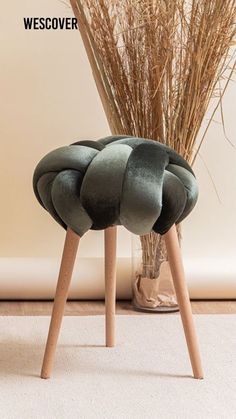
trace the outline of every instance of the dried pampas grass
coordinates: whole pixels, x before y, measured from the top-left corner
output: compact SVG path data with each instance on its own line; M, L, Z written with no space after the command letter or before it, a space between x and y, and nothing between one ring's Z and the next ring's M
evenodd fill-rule
M216 97L220 101L228 82L226 77L231 77L235 64L230 54L235 34L235 19L236 7L235 0L70 0L74 13L78 20L80 30L100 96L113 134L125 134L158 140L172 147L192 164L203 139L196 139L211 98ZM159 236L153 233L141 238L143 253L143 275L155 279L159 271L160 261L163 257L162 242ZM219 83L222 79L223 90L219 89Z
M223 80L231 59L229 54L235 34L235 19L236 7L235 0L75 0L71 0L72 7L79 22L79 25L107 116L113 133L132 135L158 140L172 147L191 162L194 157L194 147L199 130L211 98L221 93L217 84L218 80Z

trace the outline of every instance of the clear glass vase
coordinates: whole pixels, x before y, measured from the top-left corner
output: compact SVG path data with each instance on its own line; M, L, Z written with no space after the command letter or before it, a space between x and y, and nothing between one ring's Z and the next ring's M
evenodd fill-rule
M168 312L179 311L172 278L163 237L153 232L145 236L132 235L132 303L135 309L144 311L155 312Z

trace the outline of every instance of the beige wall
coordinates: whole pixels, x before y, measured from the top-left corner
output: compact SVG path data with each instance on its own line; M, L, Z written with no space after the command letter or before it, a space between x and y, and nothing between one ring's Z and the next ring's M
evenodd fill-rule
M2 150L0 164L2 174L0 179L2 195L1 216L2 224L0 246L1 256L31 256L58 255L63 232L40 207L34 198L31 183L34 168L39 159L50 150L81 138L93 138L108 134L108 128L106 123L77 31L25 31L23 27L23 16L69 16L71 10L57 0L47 1L25 0L21 2L15 1L14 8L8 2L2 2L1 10L4 10L3 27L1 21L1 63L0 67L1 99L0 117L1 121L1 145ZM89 241L90 246L90 238L85 238L84 242ZM95 241L99 234L94 233Z
M0 34L0 131L1 135L0 174L1 205L0 210L1 229L0 250L0 258L56 258L61 250L64 233L39 206L33 194L31 182L33 170L39 159L51 149L84 138L96 138L107 135L109 132L79 35L78 31L25 31L23 25L23 17L32 16L71 16L71 10L58 0L27 0L8 2L0 0L1 11ZM201 258L211 258L217 264L222 255L231 263L229 272L230 280L235 285L236 266L235 262L236 240L236 150L231 147L224 138L222 127L219 123L213 123L201 152L203 158L207 165L222 201L219 202L208 173L201 159L197 160L195 167L201 191L197 208L184 224L184 253L186 260ZM236 98L236 90L232 83L225 100L225 120L228 136L236 145L236 131L233 112ZM102 255L101 232L90 232L82 242L81 257ZM130 256L130 238L128 233L122 230L119 236L119 256ZM0 262L0 279L4 282Z

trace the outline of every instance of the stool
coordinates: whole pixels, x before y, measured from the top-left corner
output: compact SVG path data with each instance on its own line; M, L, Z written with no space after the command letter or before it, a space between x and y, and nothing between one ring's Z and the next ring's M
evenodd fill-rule
M144 235L153 231L164 236L176 294L193 371L194 378L201 379L203 375L198 345L187 287L185 282L184 273L176 227L191 211L197 202L198 190L196 181L193 171L186 161L172 149L156 141L126 136L113 136L94 141L80 141L68 146L58 148L45 156L36 167L33 180L34 192L39 202L66 231L66 236L48 336L41 374L41 378L50 378L56 347L75 260L80 238L90 229L105 230L105 295L106 317L106 346L112 347L115 343L116 257L116 225L122 225L134 234Z

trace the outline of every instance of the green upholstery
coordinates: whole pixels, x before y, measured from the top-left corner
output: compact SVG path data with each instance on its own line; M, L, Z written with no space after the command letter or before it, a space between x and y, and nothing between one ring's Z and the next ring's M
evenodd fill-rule
M181 221L190 213L197 201L198 191L196 180L193 171L186 161L172 149L158 142L141 138L120 136L113 136L95 141L80 141L69 146L59 148L46 155L39 163L34 171L33 185L36 196L42 206L65 228L69 227L81 236L91 229L103 229L115 225L122 225L135 234L143 235L153 231L163 234L167 232L172 225Z

